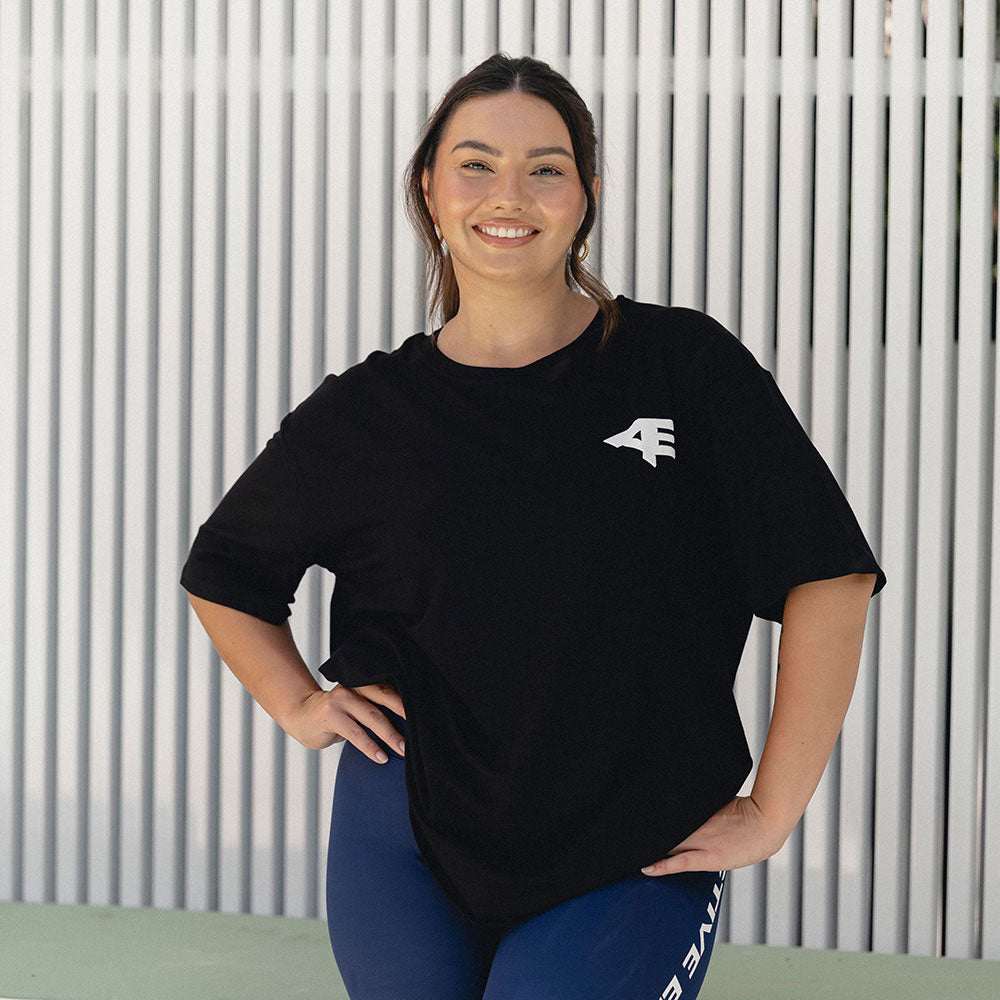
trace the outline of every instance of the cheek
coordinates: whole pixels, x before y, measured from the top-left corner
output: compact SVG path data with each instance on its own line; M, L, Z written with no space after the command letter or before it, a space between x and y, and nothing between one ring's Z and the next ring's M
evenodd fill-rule
M585 214L586 210L586 199L577 191L567 190L560 192L554 192L549 204L550 211L564 219L567 226L577 227Z
M551 206L552 215L559 217L567 228L577 230L587 211L587 203L572 195L568 195L556 204Z
M477 202L481 199L483 192L482 182L477 178L458 175L450 178L442 184L439 193L439 202L445 205L460 206L468 202Z

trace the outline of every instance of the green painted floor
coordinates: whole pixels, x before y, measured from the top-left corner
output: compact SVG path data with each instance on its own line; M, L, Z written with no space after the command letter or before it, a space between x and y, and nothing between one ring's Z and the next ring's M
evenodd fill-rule
M172 1000L182 997L198 1000L346 1000L347 996L335 967L324 923L320 920L52 904L0 903L0 998L22 1000ZM699 1000L897 1000L996 1000L1000 995L1000 962L879 955L722 944L716 948Z

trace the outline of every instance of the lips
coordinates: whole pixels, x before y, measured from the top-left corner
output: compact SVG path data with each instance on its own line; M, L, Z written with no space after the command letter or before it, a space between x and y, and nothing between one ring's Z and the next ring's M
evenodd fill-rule
M520 237L508 237L492 236L484 232L476 226L472 226L473 230L481 240L492 246L503 248L512 248L521 246L533 239L540 233L536 230L532 231L528 235Z
M504 230L509 238L515 232L519 230L525 230L529 232L538 232L537 227L534 227L529 224L515 220L495 220L485 220L480 223L474 224L474 227L479 229L484 232L489 229L493 229Z

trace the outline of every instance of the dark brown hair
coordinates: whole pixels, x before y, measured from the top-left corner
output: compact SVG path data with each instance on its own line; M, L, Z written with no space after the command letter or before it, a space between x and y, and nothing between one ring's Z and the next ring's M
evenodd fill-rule
M620 320L620 310L613 295L597 274L580 261L577 255L595 221L596 209L593 185L597 169L597 144L594 120L584 101L569 81L546 63L530 57L513 58L499 51L456 80L442 98L424 126L420 142L409 162L404 175L404 204L407 217L428 253L423 287L431 316L441 313L445 323L459 311L459 290L450 256L443 251L423 194L422 179L424 170L432 171L438 147L452 114L461 103L473 97L509 92L530 94L548 102L560 113L570 133L576 165L587 200L587 211L567 257L565 273L567 286L576 285L599 304L603 317L604 331L599 345L602 349Z

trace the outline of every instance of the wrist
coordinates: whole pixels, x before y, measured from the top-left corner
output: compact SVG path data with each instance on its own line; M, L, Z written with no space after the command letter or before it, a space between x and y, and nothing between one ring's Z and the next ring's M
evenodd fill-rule
M797 803L788 801L787 797L772 793L765 787L759 787L755 784L749 795L757 810L761 821L775 839L780 840L779 847L786 841L798 823L804 811L804 805L800 808Z
M323 689L311 677L307 682L304 677L301 684L296 684L294 689L285 693L280 702L271 714L281 728L290 733L296 722L311 701L317 694L321 694Z

